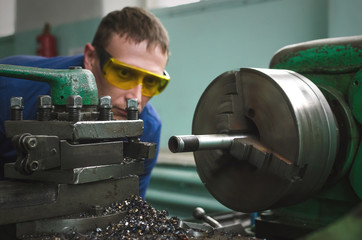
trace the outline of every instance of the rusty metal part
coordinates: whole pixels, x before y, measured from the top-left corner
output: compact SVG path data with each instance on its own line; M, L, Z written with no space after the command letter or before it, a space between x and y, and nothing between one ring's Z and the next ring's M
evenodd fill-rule
M124 155L127 157L135 159L154 158L156 153L157 144L153 143L143 142L135 142L129 141L131 142L124 142Z
M24 235L40 234L49 233L69 233L75 231L83 233L95 228L103 228L107 227L110 223L114 223L118 222L126 216L126 212L120 212L109 215L101 216L96 216L72 218L57 218L53 219L39 220L27 222L17 223L16 228L16 234L19 238Z
M21 97L12 97L10 100L11 119L12 120L22 120L23 118L23 108L24 110L23 98Z
M67 184L54 184L34 182L8 181L0 181L0 216L7 216L0 218L0 225L21 222L29 221L78 213L89 210L95 205L106 206L113 202L121 201L132 195L138 194L138 177L133 175L121 178L95 182L91 184L81 184L77 185ZM23 188L23 192L18 190Z
M314 40L286 46L276 52L270 62L270 68L274 68L291 69L301 74L312 73L343 73L359 71L362 66L362 61L360 56L362 52L362 35L356 36L340 37Z
M55 69L39 68L23 66L0 64L0 76L3 76L30 80L49 83L52 95L52 101L53 105L65 105L68 96L75 95L80 95L83 99L83 105L92 106L98 106L98 91L94 75L90 70L80 68L62 69Z
M5 165L4 170L6 178L16 179L31 180L59 183L70 184L79 184L88 183L115 178L120 178L125 177L129 175L140 175L144 173L144 161L135 161L129 163L115 164L95 166L76 168L64 170L57 169L49 171L37 171L30 175L25 175L19 172L15 168L14 163L10 163Z
M91 141L106 139L119 139L123 137L142 136L143 128L143 120L128 120L106 121L80 121L75 123L64 121L42 121L24 120L22 121L5 121L6 137L11 137L25 133L29 133L35 135L50 135L57 136L61 139L65 139L74 142L85 140L93 140Z
M194 152L198 174L211 194L221 203L234 210L244 212L251 212L293 204L301 201L320 190L330 174L335 158L338 147L337 124L330 107L320 90L308 79L294 72L285 70L259 69L249 69L245 68L238 71L226 72L218 77L210 84L201 97L194 114L192 133L196 135L213 134L238 134L247 133L255 137L255 142L248 138L235 142L232 151L227 151L220 149ZM257 154L248 154L248 145ZM239 161L244 158L249 161ZM237 148L246 148L241 150Z
M14 136L12 140L13 144L15 148L18 152L17 159L15 165L16 170L24 174L30 174L36 171L40 170L44 170L54 168L60 166L60 157L59 142L59 138L55 136L36 136L26 133L25 134Z
M113 116L113 114L111 110L112 107L111 102L111 97L109 96L101 96L99 100L99 107L98 105L99 112L99 116L98 120L104 120L102 121L112 120Z
M136 142L113 141L79 144L70 144L65 140L61 140L56 136L32 135L28 133L13 137L13 143L18 151L18 156L15 165L15 169L22 174L29 175L37 171L59 168L63 170L85 167L96 166L102 166L112 164L122 164L124 157L140 160L146 158L154 158L156 151L156 144L152 143Z
M123 146L124 142L122 141L99 142L97 143L75 144L71 144L64 140L61 140L60 143L61 169L68 169L84 167L97 166L121 163L123 162Z
M138 102L136 98L131 98L133 99L127 99L127 108L126 106L127 114L127 119L130 120L137 120L139 118L138 113L139 115L138 108Z

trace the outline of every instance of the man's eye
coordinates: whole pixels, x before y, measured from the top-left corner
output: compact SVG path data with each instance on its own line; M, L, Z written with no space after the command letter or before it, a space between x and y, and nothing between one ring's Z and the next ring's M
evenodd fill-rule
M123 69L119 71L119 75L122 77L129 77L130 73L128 70L124 69Z
M143 84L144 84L148 86L155 86L157 84L157 80L154 78L150 77L146 77L145 79L144 77Z

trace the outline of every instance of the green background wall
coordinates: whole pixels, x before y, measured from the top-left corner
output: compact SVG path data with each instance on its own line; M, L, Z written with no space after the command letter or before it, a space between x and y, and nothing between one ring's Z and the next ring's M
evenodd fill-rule
M269 61L277 50L286 45L321 38L361 34L362 17L359 11L362 7L362 1L354 0L346 0L342 2L337 0L258 0L250 1L228 0L221 1L211 0L177 7L153 10L168 30L171 42L171 56L167 69L172 78L168 88L164 93L151 100L152 104L156 107L163 121L161 147L167 150L167 142L169 137L176 134L190 134L193 114L195 107L200 96L209 83L220 74L226 71L242 67L268 67ZM101 16L90 19L52 26L52 30L58 41L58 50L60 55L68 55L82 52L84 44L91 41ZM35 37L42 32L42 25L39 28L27 31L17 32L11 37L0 38L0 57L16 54L34 54L36 47Z

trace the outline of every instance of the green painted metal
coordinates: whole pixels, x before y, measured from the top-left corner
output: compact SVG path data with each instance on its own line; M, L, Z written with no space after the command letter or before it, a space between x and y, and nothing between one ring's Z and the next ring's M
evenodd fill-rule
M340 147L335 160L333 167L333 171L329 178L329 184L331 184L339 180L339 179L347 174L351 167L355 158L355 155L359 146L359 141L360 137L359 135L358 126L355 120L347 102L346 102L342 93L337 90L334 87L318 85L320 89L330 105L331 108L339 125L339 138L340 142L343 142L343 146Z
M359 149L356 155L355 160L352 167L349 177L351 184L356 193L359 197L361 200L362 198L362 142L359 147Z
M18 78L48 83L51 89L52 103L55 105L65 105L67 97L71 95L80 95L83 99L83 105L98 105L98 91L94 76L91 71L79 68L69 69L51 69L30 67L0 64L0 75L8 77Z
M317 227L317 228L327 226L343 216L354 208L360 201L359 197L355 194L354 190L349 183L348 176L346 176L332 186L325 188L318 196L310 198L303 202L295 205L273 210L278 218L284 222L305 223L311 224Z
M358 122L362 124L362 69L355 74L348 90L348 96L351 109L354 115Z
M278 63L276 63L272 68L285 69L292 69L297 72L302 73L312 73L310 72L319 73L335 73L348 72L355 71L362 68L362 49L356 47L348 44L346 45L342 45L326 44L291 53L290 55L284 55L282 58L278 59Z
M362 204L359 205L342 218L325 228L323 228L309 235L304 238L306 240L322 240L320 239L337 240L343 239L346 240L354 240L361 239L362 233Z
M211 196L211 195L207 190L197 174L195 166L185 166L177 164L157 164L152 173L149 187L146 195L146 199L154 208L162 210L167 210L170 216L176 216L184 220L191 219L193 211L196 207L200 207L204 208L207 214L213 214L232 211L221 204Z
M325 95L329 104L333 107L337 101L342 103L345 113L344 121L339 123L341 129L356 120L358 124L353 124L349 126L348 132L349 138L348 142L341 142L342 145L350 145L349 153L344 160L344 165L334 166L334 172L338 171L340 176L344 175L353 168L354 169L351 183L356 192L361 191L358 182L357 184L358 175L362 175L362 168L354 167L360 161L356 157L357 151L360 151L359 129L361 128L362 118L362 70L362 39L357 37L355 38L341 38L321 41L321 40L293 45L282 48L272 59L270 65L273 68L293 70L301 74L309 79L322 89L334 89L328 91ZM352 44L347 44L349 40ZM342 115L340 111L338 115ZM340 134L346 134L345 132Z
M270 65L271 68L286 69L296 71L309 79L320 88L331 107L337 120L340 134L340 148L334 164L332 172L322 192L296 205L274 210L284 222L314 223L319 228L332 224L349 212L361 202L362 196L362 147L360 139L360 132L362 120L362 70L362 38L341 38L321 41L314 41L288 46L280 50L273 58ZM313 236L324 236L322 235L313 235L310 239L318 239ZM346 228L339 231L346 234Z

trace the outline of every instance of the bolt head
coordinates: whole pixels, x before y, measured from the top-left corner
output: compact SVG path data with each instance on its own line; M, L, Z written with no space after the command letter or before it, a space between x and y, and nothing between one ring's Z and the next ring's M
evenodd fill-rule
M39 162L38 161L34 161L30 163L30 167L31 171L35 172L36 171L39 169Z
M66 101L66 107L69 108L82 108L83 104L82 106L82 97L79 95L72 95L68 97Z
M127 99L127 108L132 109L137 109L138 105L138 102L136 98L131 98L133 99Z
M48 95L42 95L38 96L38 107L41 108L51 108L52 100L50 96Z
M99 106L103 108L109 108L113 107L111 105L111 97L109 96L102 96L101 98L100 96L99 102Z
M26 146L30 149L33 149L37 147L38 143L37 139L33 137L26 137L25 142Z
M23 97L11 97L10 102L11 109L23 109Z

